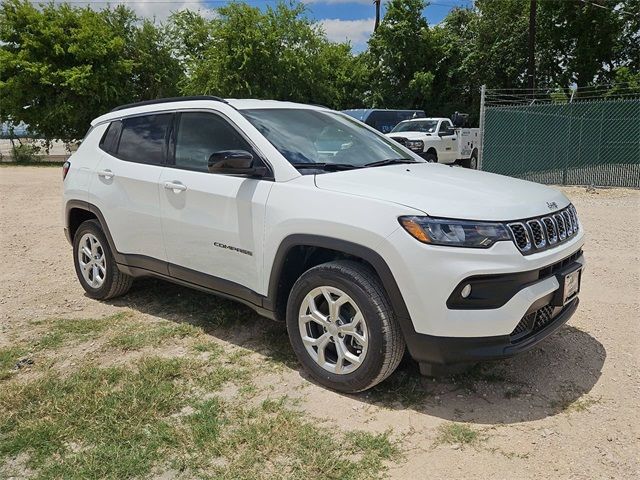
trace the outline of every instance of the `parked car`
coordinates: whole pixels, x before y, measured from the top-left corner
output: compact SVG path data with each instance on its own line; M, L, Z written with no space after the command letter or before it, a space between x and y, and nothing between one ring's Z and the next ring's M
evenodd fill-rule
M577 309L583 259L584 234L574 207L559 190L512 178L430 163L403 146L349 116L321 107L263 100L225 100L212 97L184 97L123 106L93 120L89 133L63 169L65 233L73 246L73 259L78 279L89 297L104 300L125 294L136 277L152 276L238 300L265 316L285 322L292 346L302 365L318 383L343 392L358 392L381 382L395 370L407 348L425 374L437 374L441 366L508 357L530 349L565 323Z
M342 111L346 114L371 126L377 130L383 133L391 132L394 127L400 122L408 119L419 118L423 118L426 116L424 111L418 110L403 110L381 109L352 109Z
M476 128L466 128L456 127L448 118L424 118L418 119L406 120L395 126L388 136L415 152L429 162L435 162L447 164L458 163L468 168L477 169L480 143L480 130Z

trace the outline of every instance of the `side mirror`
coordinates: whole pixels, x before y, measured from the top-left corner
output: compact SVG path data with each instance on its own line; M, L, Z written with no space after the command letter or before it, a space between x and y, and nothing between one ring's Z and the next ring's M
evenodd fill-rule
M209 158L208 163L208 171L211 173L226 174L243 175L261 177L266 175L267 169L263 166L254 166L254 159L252 154L243 150L225 150L213 153Z

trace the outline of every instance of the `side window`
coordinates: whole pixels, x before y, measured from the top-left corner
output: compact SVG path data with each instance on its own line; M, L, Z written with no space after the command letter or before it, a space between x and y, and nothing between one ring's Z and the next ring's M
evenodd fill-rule
M252 148L244 139L226 120L215 114L203 112L193 112L189 113L180 113L178 122L175 149L175 166L180 168L208 172L208 160L213 153L225 150L244 150L252 152Z
M116 156L124 160L134 162L158 165L164 163L166 148L166 136L173 114L154 114L127 118L122 120L122 130Z
M99 146L102 150L112 155L116 154L122 126L122 122L118 120L110 123L101 140Z
M443 121L440 126L439 131L440 135L453 135L454 131L452 126L447 122Z

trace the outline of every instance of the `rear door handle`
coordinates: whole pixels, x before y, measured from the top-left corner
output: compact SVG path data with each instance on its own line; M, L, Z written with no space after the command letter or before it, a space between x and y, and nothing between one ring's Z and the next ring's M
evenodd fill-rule
M168 190L173 190L175 194L176 193L187 190L187 186L181 183L171 182L165 182L164 184L164 188Z
M113 172L109 169L104 169L106 170L101 170L97 172L97 173L99 177L107 179L107 180L112 178L115 176Z

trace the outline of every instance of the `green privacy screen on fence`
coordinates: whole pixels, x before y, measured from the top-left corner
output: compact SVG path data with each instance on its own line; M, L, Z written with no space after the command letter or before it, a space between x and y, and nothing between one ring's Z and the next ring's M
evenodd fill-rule
M482 164L482 170L549 184L640 187L640 98L619 100L578 101L573 103L505 106L488 106L485 111Z

